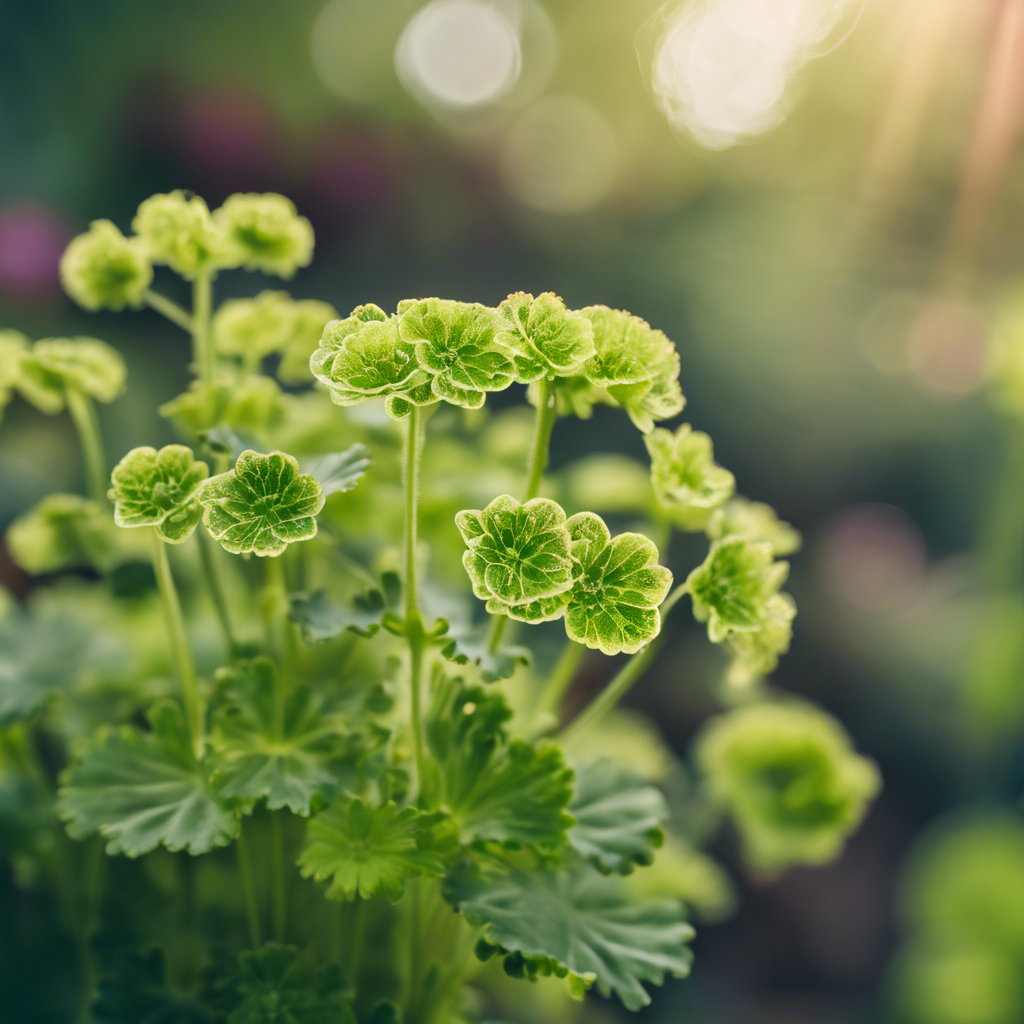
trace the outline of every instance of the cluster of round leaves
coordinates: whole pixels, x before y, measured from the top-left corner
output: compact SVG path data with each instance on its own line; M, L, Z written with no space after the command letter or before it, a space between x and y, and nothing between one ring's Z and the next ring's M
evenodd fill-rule
M685 405L678 381L679 357L670 339L639 318L600 305L572 311L552 292L535 297L521 292L509 296L497 308L436 298L401 301L392 316L373 304L357 307L348 318L329 323L309 366L315 377L329 388L333 401L348 406L375 398L383 399L389 416L401 419L415 407L442 401L465 408L481 408L487 393L504 390L514 382L534 385L544 378L555 381L558 405L587 415L597 401L622 406L641 430L649 432L656 421L676 415ZM562 393L575 395L571 404Z
M222 269L240 267L286 278L311 261L314 240L311 224L297 213L291 201L278 194L235 194L212 214L203 199L180 190L147 198L140 206L132 224L135 235L127 237L109 220L95 220L88 231L72 239L61 261L61 279L67 293L86 310L117 309L142 306L152 279L154 264L165 264L188 280L211 275Z
M487 601L487 611L530 623L564 619L568 638L607 654L634 653L657 636L661 626L658 608L671 588L672 572L658 564L658 549L648 538L636 533L622 533L613 539L604 521L594 513L584 512L567 519L564 510L553 500L537 498L522 504L505 494L481 510L464 510L455 519L468 548L462 559L477 597Z

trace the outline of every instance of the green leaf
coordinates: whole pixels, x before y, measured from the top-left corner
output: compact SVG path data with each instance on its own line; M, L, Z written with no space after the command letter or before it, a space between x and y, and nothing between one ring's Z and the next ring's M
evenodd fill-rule
M494 615L504 615L514 620L533 624L558 620L564 616L571 592L567 591L561 594L517 605L509 605L493 597L488 600L485 606L487 612Z
M610 760L602 759L576 766L576 794L569 809L576 822L568 837L575 851L604 873L628 874L638 865L650 865L654 858L654 850L661 846L664 838L662 827L668 817L668 808L660 791L629 769Z
M245 950L238 956L238 969L217 980L214 996L226 1024L357 1024L351 1005L351 988L340 968L332 964L310 965L296 947L267 942L258 950Z
M276 193L232 194L213 215L214 222L223 234L226 248L233 266L242 265L248 270L257 270L284 278L291 278L298 268L308 265L313 257L314 234L309 221L298 214L292 201Z
M634 653L657 636L661 626L658 608L671 587L672 573L658 563L658 551L653 542L639 534L625 533L612 539L603 519L591 512L574 515L566 524L571 538L574 582L565 616L566 632L571 639L607 654Z
M365 637L371 637L379 631L390 610L397 607L401 584L395 573L383 573L380 587L375 587L354 598L351 604L339 604L331 600L323 589L309 594L298 593L290 595L290 618L301 626L306 643L328 642L347 630Z
M0 727L30 719L51 696L74 685L90 651L90 636L82 622L63 613L37 614L26 612L15 606L8 609L0 620Z
M399 809L393 801L373 809L360 798L338 797L330 808L311 818L307 830L307 842L298 861L304 877L313 877L318 881L331 880L326 895L336 900L368 899L380 894L394 904L403 898L407 879L420 876L438 876L444 873L446 855L451 845L451 836L443 815L423 813L411 807Z
M86 746L82 755L64 774L58 800L58 815L66 821L69 834L78 840L98 832L107 839L106 852L136 857L162 845L173 851L185 850L193 856L227 844L238 835L239 821L229 804L212 792L207 765L195 761L185 720L178 705L165 701L149 711L150 733L125 725L100 734Z
M696 754L710 797L731 814L741 834L748 859L763 870L777 870L794 863L822 864L837 856L848 835L859 825L869 800L877 793L881 782L875 764L853 752L848 735L837 722L818 709L800 704L757 703L744 706L710 720L697 740Z
M354 489L363 475L372 463L369 451L365 445L356 443L344 451L311 457L303 465L303 471L316 479L325 498L335 493L345 493Z
M517 375L511 352L497 340L499 321L494 309L480 305L427 297L401 305L399 329L404 342L414 344L418 364L431 375L431 386L435 397L465 408L480 408L484 404L485 393L505 390Z
M564 377L578 372L583 363L595 354L592 323L579 313L569 311L559 297L549 292L536 297L520 292L508 296L498 307L500 329L496 336L496 342L512 352L518 382L529 383L549 374Z
M186 278L191 279L219 268L239 264L228 255L223 233L215 224L205 201L197 196L188 196L179 189L170 193L154 195L141 203L131 224L142 248L154 262L168 265L176 272Z
M42 339L36 342L30 353L22 356L17 387L22 395L42 412L53 415L61 411L65 404L65 392L73 389L104 403L112 402L125 390L126 368L120 353L102 341L86 337Z
M686 945L694 930L684 920L681 905L675 900L635 900L617 879L605 877L581 863L548 871L480 870L467 865L449 876L445 896L475 926L483 928L484 941L505 955L506 971L530 977L540 975L568 976L578 994L594 983L602 996L617 995L627 1009L639 1010L651 1000L642 983L662 984L666 976L686 977L693 957Z
M430 376L417 362L413 346L400 337L397 317L389 317L377 306L369 304L356 308L348 318L330 322L324 329L319 348L310 357L310 369L314 376L328 387L335 404L346 406L358 404L373 398L384 398L388 414L400 417L406 408L395 406L400 401L422 406L437 401L430 389Z
M673 521L683 529L695 530L704 528L713 511L731 496L735 487L735 479L731 473L714 462L712 440L707 434L695 431L687 424L683 424L674 433L662 428L653 429L644 439L652 461L651 474L655 495L659 503L670 512Z
M426 728L428 746L437 764L443 804L457 822L463 842L498 842L514 847L524 845L554 851L563 845L573 819L565 812L572 798L572 774L558 748L550 744L534 745L521 740L509 740L504 726L513 714L502 694L476 687L467 687L459 680L435 681L435 694Z
M259 556L278 556L290 543L311 539L317 532L316 514L323 508L324 500L320 486L310 474L300 474L297 460L281 451L265 455L249 450L238 457L234 470L211 479L198 496L204 509L203 521L211 535L227 550L237 554L254 553Z
M766 606L766 617L761 627L753 631L734 631L726 638L726 643L733 655L733 660L728 670L727 679L730 685L741 688L750 686L754 682L771 674L777 666L780 656L789 650L792 634L792 623L796 613L796 607L790 595L780 593L770 598Z
M181 543L189 537L200 519L202 511L197 499L208 477L209 469L205 462L196 461L192 449L181 445L169 445L159 450L146 446L134 449L122 458L112 473L112 487L108 495L114 503L114 521L121 527L155 526L163 538L170 543Z
M521 665L528 666L533 663L530 649L520 646L505 646L493 652L490 648L489 639L485 629L450 635L440 652L446 660L459 665L473 665L479 668L482 681L488 683L512 677L517 667Z
M586 378L624 408L637 427L645 433L653 429L655 421L671 418L682 411L685 401L679 386L679 357L672 342L661 332L651 328L647 322L630 314L603 306L589 306L579 312L593 324L595 354L584 366L582 371Z
M117 540L117 532L108 508L101 507L97 502L73 494L52 494L43 499L36 507L18 517L7 530L6 542L14 561L25 571L33 575L89 566L105 571L113 567L121 558Z
M600 513L615 513L623 515L649 515L652 499L652 489L649 469L634 459L620 454L593 454L584 457L563 468L562 473L568 498L563 504L572 505Z
M326 325L339 317L337 310L329 304L315 300L292 300L290 328L283 346L283 355L277 369L277 375L283 382L294 385L309 383L311 376L310 361L318 346Z
M0 330L0 419L4 409L11 399L13 391L20 379L22 362L29 350L29 339L20 332L12 330Z
M800 549L802 541L801 534L787 523L779 520L775 512L769 505L737 496L712 513L706 528L707 535L714 541L729 537L739 537L754 543L770 543L776 556L785 556L794 553Z
M245 365L256 366L269 354L283 349L288 342L292 332L294 316L293 307L294 303L287 292L266 290L252 298L230 299L221 304L212 320L212 333L215 350L221 356L240 357Z
M564 511L557 503L548 499L537 498L522 504L507 494L494 499L484 510L466 510L458 513L455 521L469 549L463 554L463 564L471 579L475 595L482 599L494 598L503 605L523 605L564 593L573 587L572 567L569 555L570 540Z
M144 247L137 239L126 239L110 220L98 220L91 223L89 231L74 238L63 254L60 265L61 282L68 295L83 308L92 311L103 309L119 310L127 306L140 307L144 301L144 295L152 280L152 268Z
M287 807L294 813L308 817L315 797L333 797L344 783L355 777L352 765L356 747L354 736L343 720L327 708L323 696L302 685L290 688L278 707L278 682L276 669L269 659L260 657L217 672L221 701L213 717L211 740L216 756L213 789L223 798L251 807L264 798L270 811Z
M218 1019L210 1008L194 995L169 986L166 982L167 971L163 951L157 947L144 954L133 951L125 952L116 958L116 971L110 976L99 980L96 997L90 1007L92 1018L112 1024L214 1024Z
M183 433L197 436L219 427L226 427L243 433L261 435L284 420L285 412L281 389L272 378L256 375L251 375L241 382L223 380L210 384L194 380L188 390L160 407L159 413L170 420Z
M764 627L768 618L768 603L778 592L788 575L789 563L775 561L772 546L766 542L752 543L741 538L728 537L713 544L705 561L688 575L686 586L692 598L694 614L697 620L708 624L708 635L712 642L719 643L736 631L758 631Z

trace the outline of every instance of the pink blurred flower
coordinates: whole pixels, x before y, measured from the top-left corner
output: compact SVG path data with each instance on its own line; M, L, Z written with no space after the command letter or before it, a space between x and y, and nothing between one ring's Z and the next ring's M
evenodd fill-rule
M40 204L28 200L0 207L0 293L21 298L36 299L49 297L59 289L59 260L71 235L70 229L55 213Z

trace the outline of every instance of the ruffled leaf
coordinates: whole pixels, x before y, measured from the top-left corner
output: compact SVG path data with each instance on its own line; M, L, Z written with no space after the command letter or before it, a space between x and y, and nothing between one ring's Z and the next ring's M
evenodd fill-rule
M108 508L102 508L97 502L72 494L52 494L43 499L36 507L18 517L7 530L6 539L12 558L24 570L33 575L89 566L105 571L113 567L122 557L117 542L117 531Z
M354 489L372 462L369 451L364 445L358 443L343 451L312 457L302 464L303 471L316 479L325 498L335 493L345 493Z
M565 377L577 372L584 362L594 355L593 326L587 318L576 312L569 311L559 297L549 292L536 297L520 292L509 296L498 307L500 329L496 336L496 342L512 352L518 382L529 383L547 375Z
M450 636L441 648L440 654L447 660L460 666L473 665L478 668L483 682L488 683L511 678L518 666L529 666L532 662L532 656L529 649L521 646L511 646L501 647L495 651L491 650L486 631L478 630Z
M98 220L91 223L89 231L73 239L63 254L60 265L60 280L68 295L83 308L92 311L103 309L120 310L127 306L140 307L152 279L152 269L146 249L137 239L126 239L110 220Z
M284 278L291 278L298 268L308 265L312 259L314 235L310 221L298 214L292 201L279 194L238 193L229 197L213 216L214 222L223 235L225 248L233 265L241 265L250 270L257 270Z
M0 418L2 418L3 410L10 401L14 390L20 379L22 362L29 350L29 339L20 332L12 330L0 330Z
M189 280L222 267L239 264L228 255L223 233L213 221L206 203L202 198L176 190L170 193L154 195L141 203L131 225L141 246L153 262L170 266L176 272Z
M192 382L187 391L159 407L160 415L169 418L179 430L188 435L198 436L218 427L224 427L246 434L262 435L271 428L280 424L286 415L280 387L272 378L258 375L251 375L241 382L222 380L207 385L198 380Z
M371 637L377 633L391 610L397 607L401 584L395 573L383 573L380 585L358 595L349 604L341 604L331 600L323 589L307 594L298 593L290 596L290 618L301 626L306 643L328 642L347 630L365 637Z
M277 369L277 376L285 383L294 385L309 383L311 375L310 360L318 346L326 325L331 321L338 318L338 312L332 305L316 300L292 300L289 330L282 347L282 357Z
M292 308L295 304L289 295L282 291L265 290L252 298L230 299L221 304L212 320L212 335L215 349L220 355L241 358L246 365L256 366L267 356L284 348L291 336L294 314Z
M683 424L674 433L660 427L653 430L643 438L651 458L651 478L657 500L670 514L675 523L687 531L703 529L713 511L731 496L735 487L735 478L731 473L714 462L712 441L708 435L694 430L687 424Z
M114 401L125 390L126 368L121 354L105 343L91 337L42 339L34 344L30 352L22 356L17 386L22 395L42 412L53 415L64 409L66 392L73 389L105 404Z
M743 688L771 674L777 666L780 656L788 652L792 636L792 623L796 613L796 607L790 595L782 593L773 596L767 603L764 623L758 629L751 631L733 631L725 641L733 656L727 675L730 685Z
M781 521L769 505L737 496L713 512L706 527L707 534L713 541L729 537L739 537L754 543L766 542L771 545L776 556L784 557L799 550L802 543L801 534L788 523Z

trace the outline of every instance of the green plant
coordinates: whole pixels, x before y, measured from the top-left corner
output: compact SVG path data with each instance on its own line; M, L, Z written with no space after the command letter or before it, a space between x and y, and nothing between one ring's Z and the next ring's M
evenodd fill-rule
M281 196L233 196L217 211L180 191L143 202L130 239L102 220L69 246L62 269L67 292L87 309L148 305L191 334L196 381L161 410L188 443L130 449L109 474L94 403L114 401L124 388L124 363L101 341L0 335L3 400L15 390L50 415L69 409L82 442L90 496L52 495L10 527L10 551L27 572L52 574L0 619L0 809L23 884L52 884L80 957L81 1020L353 1021L452 1024L506 1011L496 977L564 979L565 994L580 999L590 987L635 1011L650 1002L647 987L690 972L690 916L721 914L730 900L727 878L702 849L728 812L755 866L767 870L834 857L878 786L875 772L824 713L774 698L765 681L789 643L795 605L780 590L800 537L766 507L735 497L733 475L715 464L706 434L654 427L683 410L676 347L639 318L598 305L570 311L557 296L514 293L496 307L432 298L402 301L393 315L370 303L337 320L330 306L272 291L212 308L216 273L236 266L288 277L312 258L312 229ZM667 800L649 752L661 748L654 724L616 707L664 647L666 618L685 595L725 657L720 696L735 707L710 722L697 745L701 773L687 802ZM620 458L548 472L549 447L558 416L589 416L597 403L623 409L648 440L652 469ZM574 717L566 699L590 650L623 658L610 682ZM660 559L677 528L709 536L709 555L680 585ZM518 410L486 416L488 394L527 384L533 424L523 431ZM192 284L190 310L152 289L152 264L165 264ZM159 887L168 896L154 914L119 905L118 891ZM321 388L285 391L263 372L269 359L288 386L306 359ZM353 415L348 409L379 398L384 410ZM530 1015L527 985L513 1014ZM33 814L13 799L28 787Z

